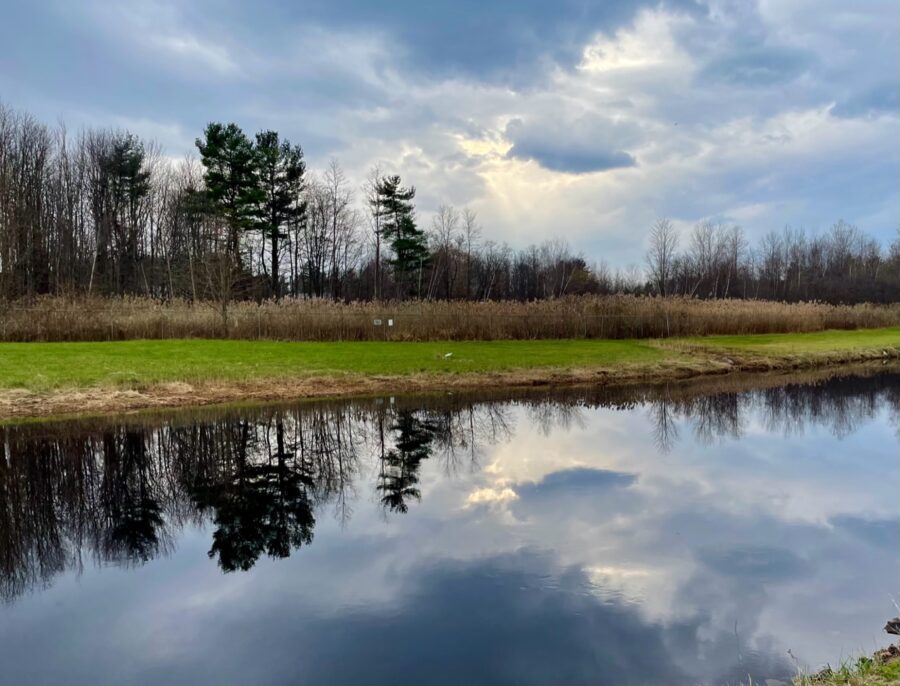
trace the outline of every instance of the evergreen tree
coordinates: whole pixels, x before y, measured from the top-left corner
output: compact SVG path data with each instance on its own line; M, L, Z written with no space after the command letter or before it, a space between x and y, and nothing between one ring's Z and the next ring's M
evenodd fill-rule
M105 180L108 193L107 199L112 245L119 257L116 273L116 293L135 292L138 288L137 272L139 259L139 237L142 209L150 190L150 173L145 164L146 155L144 146L138 138L130 134L119 134L111 141L109 152L101 159L101 172Z
M382 177L377 188L380 204L381 232L390 245L395 256L389 262L393 268L398 286L402 294L420 293L422 269L427 265L430 257L425 233L416 226L413 201L416 192L414 187L402 187L400 176ZM420 277L417 282L412 278L416 273Z
M205 171L204 178L210 207L225 220L228 230L228 247L236 264L240 266L240 235L242 231L253 229L258 225L260 205L263 197L256 171L257 162L253 144L238 126L233 124L210 123L205 130L204 139L197 139L196 142Z
M264 238L270 240L271 252L271 283L272 293L276 299L280 296L279 266L280 258L280 241L287 237L284 227L302 222L306 215L307 203L303 196L305 185L304 176L306 168L301 147L291 145L289 141L280 142L278 132L264 131L256 135L256 152L259 181L262 199L258 226Z

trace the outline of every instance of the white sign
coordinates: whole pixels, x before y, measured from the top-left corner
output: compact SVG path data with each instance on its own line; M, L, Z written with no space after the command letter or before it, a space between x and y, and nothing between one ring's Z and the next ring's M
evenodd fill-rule
M373 322L374 326L382 326L382 320L380 319L374 319Z

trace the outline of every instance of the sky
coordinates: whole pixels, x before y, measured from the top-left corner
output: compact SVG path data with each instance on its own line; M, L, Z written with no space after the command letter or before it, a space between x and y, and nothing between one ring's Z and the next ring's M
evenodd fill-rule
M195 154L194 141L209 121L234 121L249 133L271 128L303 147L312 170L337 159L357 187L375 162L418 188L417 207L425 225L441 203L477 210L485 237L518 247L562 237L590 261L605 260L616 267L642 263L651 224L659 217L670 217L684 234L703 219L741 224L753 239L788 225L815 233L844 218L887 244L900 226L900 10L896 0L821 0L505 1L229 0L0 0L0 101L52 123L63 119L69 127L119 127L156 140L173 159Z

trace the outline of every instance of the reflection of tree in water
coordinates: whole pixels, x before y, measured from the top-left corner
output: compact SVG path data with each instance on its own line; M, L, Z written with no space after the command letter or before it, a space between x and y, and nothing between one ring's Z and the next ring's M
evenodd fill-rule
M887 406L895 416L900 416L900 374L888 374L871 377L836 377L813 384L790 384L766 389L699 395L684 394L678 395L670 388L658 389L648 397L647 404L655 443L663 453L671 450L679 435L678 421L682 420L689 424L699 442L705 445L724 439L739 439L744 435L750 415L757 412L768 432L787 436L802 435L809 427L824 426L837 438L842 438L858 430L863 423L874 418L880 407Z
M81 569L85 552L99 562L113 561L120 565L141 564L170 549L172 538L164 513L165 486L160 464L153 451L145 432L120 428L108 429L82 437L31 435L27 427L9 427L0 431L0 597L11 598L30 588L46 585L52 577L68 568Z
M891 417L891 421L895 428L895 432L899 441L900 439L900 385L896 386L890 387L887 390L888 402L890 408Z
M817 386L805 386L794 384L761 392L759 399L765 414L766 427L771 431L779 431L787 435L801 435L809 425L826 425L835 437L842 438L856 431L861 424L872 419L877 412L882 398L890 400L886 392L885 377L866 379L850 377L841 379L832 379Z
M382 495L381 500L383 505L391 511L404 513L408 511L407 499L420 500L421 494L417 486L419 482L419 470L422 462L431 455L432 445L436 432L437 424L426 417L421 419L411 410L400 410L397 415L395 422L391 427L391 432L396 434L393 448L389 449L382 457L377 489Z
M239 437L232 455L234 466L226 479L202 482L192 492L198 508L212 510L215 527L210 557L217 556L222 571L249 570L263 552L274 558L288 557L293 549L312 542L315 521L309 494L314 487L314 479L309 464L285 446L283 421L276 422L276 448L263 462L253 463L250 454L250 427L248 422L241 422Z
M100 503L104 521L100 529L101 543L99 547L104 559L143 563L158 555L165 525L161 506L154 492L155 477L153 459L148 455L145 437L142 432L126 431L121 436L111 433L104 434L104 464Z
M461 401L451 402L453 399L442 399L441 404L421 410L432 428L433 457L440 462L442 471L449 476L456 474L466 466L471 469L477 468L482 451L487 447L509 439L512 434L512 420L510 416L508 403L493 403L487 402L476 404L470 401Z
M676 413L673 403L667 391L663 391L661 397L649 405L650 418L653 429L652 433L654 442L658 450L663 453L668 453L674 446L679 436Z
M32 588L42 587L67 569L80 570L87 556L97 563L142 564L171 550L175 532L184 525L213 524L210 554L224 571L249 570L262 555L283 558L312 541L318 508L331 506L342 523L351 515L362 448L380 443L384 448L371 454L383 465L383 477L377 483L387 508L405 512L409 499L417 497L420 464L431 455L445 455L447 468L456 463L460 447L476 454L478 445L497 439L499 409L468 403L422 411L378 408L373 403L308 405L297 409L267 409L234 416L212 413L208 418L145 426L133 419L129 425L110 428L102 423L71 423L49 428L14 426L0 428L0 597L11 599Z
M545 436L560 428L568 432L572 427L583 429L586 425L584 414L584 406L580 403L571 399L549 399L543 402L534 403L529 406L529 418L531 423L539 429Z
M900 433L900 374L890 373L870 378L839 378L808 385L794 384L768 390L693 394L676 385L663 389L579 389L486 402L452 396L400 400L388 407L375 401L329 404L210 415L147 426L134 419L126 427L97 423L0 427L0 597L8 599L47 584L64 570L79 570L91 557L96 563L141 564L170 551L179 528L211 521L214 529L210 552L223 570L247 570L263 555L282 558L312 541L317 513L330 506L343 523L350 517L363 455L378 464L375 488L386 511L403 513L420 497L420 473L426 460L448 475L476 463L482 446L507 439L512 431L511 408L521 406L527 419L544 431L581 423L585 408L598 407L629 410L645 402L652 420L649 428L660 450L670 449L678 437L679 422L687 423L701 442L742 435L754 411L770 431L799 432L809 425L826 426L837 436L844 436L887 406Z

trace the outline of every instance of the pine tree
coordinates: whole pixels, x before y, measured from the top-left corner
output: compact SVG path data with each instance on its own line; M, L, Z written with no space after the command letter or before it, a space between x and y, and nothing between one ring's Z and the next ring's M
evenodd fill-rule
M381 229L395 256L389 262L394 270L396 281L401 294L408 295L415 293L419 295L421 288L421 274L430 257L425 233L416 226L413 201L416 192L414 187L402 188L400 176L396 175L380 179L377 189L380 200L380 216L382 220ZM412 277L416 274L420 276L417 282Z
M271 252L271 283L272 293L276 299L280 296L279 264L280 260L280 241L288 236L283 229L288 225L302 221L306 214L307 204L303 197L305 185L305 164L301 147L291 145L289 141L279 142L278 132L264 131L256 135L256 152L258 176L262 199L258 226L264 238L270 240Z
M256 155L252 143L238 126L234 124L209 123L205 131L205 138L195 140L205 170L204 177L207 197L211 208L224 219L228 229L228 248L236 264L240 266L240 236L242 232L258 227L260 206L263 196L256 171Z
M108 192L108 204L114 240L119 253L116 281L116 292L135 292L138 287L137 272L139 257L139 234L142 206L150 191L150 172L145 165L146 154L143 144L133 135L125 134L116 137L112 142L110 150L101 163L102 172L105 176Z

